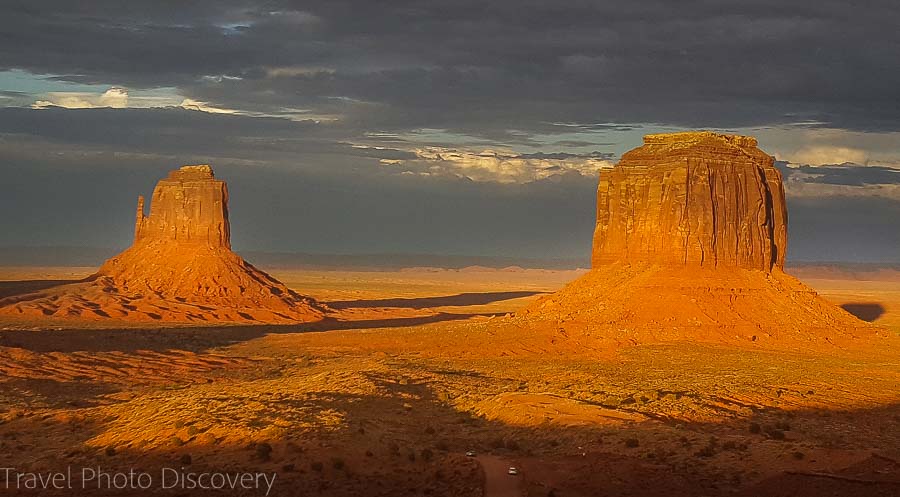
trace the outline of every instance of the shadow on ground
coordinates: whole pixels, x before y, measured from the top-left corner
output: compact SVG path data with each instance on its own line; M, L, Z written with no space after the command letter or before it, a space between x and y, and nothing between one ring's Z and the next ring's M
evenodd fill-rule
M323 390L308 398L291 394L231 399L237 403L251 400L255 407L241 414L263 428L290 412L308 413L314 426L302 429L276 430L245 439L228 437L224 419L211 425L209 416L197 418L177 410L153 414L168 416L177 434L160 444L152 432L128 432L112 446L91 440L109 431L122 432L115 416L25 414L0 426L0 464L23 472L35 468L95 467L100 463L105 471L126 471L130 468L159 475L162 467L189 472L242 471L276 473L279 478L270 495L393 496L410 495L482 497L484 475L466 451L495 455L520 469L526 496L690 497L778 497L849 496L895 497L900 494L900 463L890 451L896 449L896 437L890 437L879 450L868 451L848 462L834 464L827 470L810 469L809 465L841 450L853 451L855 429L874 422L886 426L900 415L900 404L854 411L758 409L746 417L676 426L673 422L646 421L609 426L562 426L549 423L530 427L515 426L455 409L438 383L416 376L363 370L362 375L381 393L362 395ZM849 437L845 446L822 449L796 440L807 435L807 427L825 423ZM729 465L729 461L752 459L752 454L769 454L769 475L753 477L742 464ZM19 495L147 495L147 491L103 490L15 493ZM151 495L262 495L254 492L189 492L179 487ZM640 411L634 404L616 407L624 412ZM336 426L329 423L335 412L340 421Z
M197 353L220 347L228 346L262 337L271 334L283 334L390 328L413 327L434 323L469 319L476 316L489 317L501 315L497 313L438 313L430 316L343 321L330 317L316 322L292 325L264 325L137 329L60 329L38 331L22 330L8 330L0 332L0 346L19 348L39 353L58 352L64 353L79 352L121 352L181 350Z
M59 286L87 281L89 279L82 279L78 280L29 280L7 281L0 281L0 299L19 295L23 295Z
M329 306L335 309L384 307L418 309L448 306L466 306L483 305L501 301L516 299L546 293L535 291L506 291L504 292L496 292L462 293L454 295L432 297L410 298L400 298L326 302Z
M876 320L884 314L886 310L882 304L876 303L846 303L839 306L842 307L841 308L860 319L867 322L872 322Z

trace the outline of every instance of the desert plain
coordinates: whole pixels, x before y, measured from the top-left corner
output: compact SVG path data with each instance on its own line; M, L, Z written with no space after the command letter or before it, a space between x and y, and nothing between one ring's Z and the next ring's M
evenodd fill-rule
M479 347L481 339L510 324L510 315L581 275L582 271L470 268L456 270L419 268L397 271L345 271L263 268L287 286L328 306L323 321L281 325L116 324L103 320L3 319L0 346L0 467L35 473L87 467L111 473L139 470L158 476L162 468L197 474L209 472L276 474L272 487L204 491L178 486L137 491L75 484L75 490L5 489L4 495L268 495L653 496L739 496L900 495L900 348L900 276L895 269L871 270L805 266L788 269L829 301L884 329L885 340L861 347L808 350L676 341L600 350L562 350L547 343L490 339L491 347ZM0 269L0 298L60 285L91 275L96 268L6 268Z

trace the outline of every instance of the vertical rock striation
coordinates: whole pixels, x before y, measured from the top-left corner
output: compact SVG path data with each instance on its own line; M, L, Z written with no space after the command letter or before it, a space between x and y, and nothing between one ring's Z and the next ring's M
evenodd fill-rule
M594 349L678 340L721 343L733 342L773 348L820 347L830 348L864 342L861 338L879 336L879 331L819 297L814 291L783 272L787 237L787 217L782 179L771 158L758 148L755 138L702 131L645 136L643 146L627 152L613 169L601 172L598 189L596 226L593 239L591 271L554 294L539 299L518 313L519 327L549 333L549 343Z
M215 178L212 168L208 165L188 165L169 173L168 177L158 182L153 193L149 217L144 217L143 198L139 196L135 235L135 243L150 242L162 242L186 245L203 245L230 249L230 231L228 217L228 193L226 183Z
M299 295L266 273L256 268L231 251L227 187L224 181L216 179L210 165L182 166L157 183L152 196L149 215L144 215L144 198L138 197L134 243L130 248L109 260L86 282L60 287L49 294L27 295L8 302L0 301L0 313L49 317L103 319L119 319L127 321L218 322L284 323L314 321L323 318L325 308L309 298Z
M593 242L592 263L595 267L616 262L645 262L670 265L739 267L769 271L774 267L783 268L787 241L787 220L784 193L780 172L774 167L774 159L758 149L755 138L709 132L687 132L683 133L646 135L643 146L626 153L613 169L601 172L598 190L597 219Z

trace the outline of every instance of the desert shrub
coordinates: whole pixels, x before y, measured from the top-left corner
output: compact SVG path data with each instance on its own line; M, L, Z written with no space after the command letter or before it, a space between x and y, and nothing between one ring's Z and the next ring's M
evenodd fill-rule
M391 443L388 448L390 453L395 455L400 453L400 449L398 444L395 443Z
M716 452L715 447L711 445L708 445L695 452L695 456L700 457L706 458L714 456Z
M625 440L625 447L630 448L635 448L639 446L639 442L638 439L634 438L630 438Z
M759 434L761 431L761 426L759 423L753 422L749 425L749 431L754 434Z
M726 441L722 446L723 449L728 450L734 450L737 448L737 444L733 441Z
M343 459L338 457L334 457L336 458L332 458L332 467L337 470L341 470L345 468L345 463Z
M793 459L801 460L805 458L805 454L804 453L799 451L796 451L791 455L795 458Z
M320 472L322 471L324 467L323 463L318 461L315 461L310 464L310 466L313 471Z
M110 446L105 449L105 451L106 455L111 457L116 455L117 451L116 451L115 447Z
M503 439L502 438L498 438L491 441L491 447L496 449L505 447L505 444Z
M432 435L435 433L435 429L431 426L427 426L424 431L427 434Z
M265 461L270 460L272 451L272 447L269 443L263 442L257 444L255 448L256 455L260 460Z
M775 424L775 428L779 430L786 431L791 431L791 425L786 421L780 421Z
M183 454L180 459L180 463L184 465L188 465L192 464L192 456L189 454Z
M771 427L767 427L765 431L767 435L773 439L778 440L785 440L785 433L777 428Z
M408 459L410 462L414 462L416 459L416 455L415 453L411 448L408 452Z
M436 450L447 451L448 449L448 445L446 441L442 440L439 440L435 445Z
M374 455L372 451L370 450L366 450L365 455L367 457L373 457Z
M281 469L285 472L293 472L295 469L295 464L291 463L287 463L289 464L284 464Z
M510 439L511 440L507 440L505 445L507 449L515 451L518 451L520 448L519 444L514 440Z

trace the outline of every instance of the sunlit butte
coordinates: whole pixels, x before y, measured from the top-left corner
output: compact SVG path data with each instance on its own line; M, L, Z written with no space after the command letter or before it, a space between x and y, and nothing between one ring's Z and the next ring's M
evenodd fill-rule
M158 2L12 2L0 6L0 442L0 496L125 496L799 497L900 496L900 146L899 8L892 3L686 2L418 2L201 0L176 6Z

